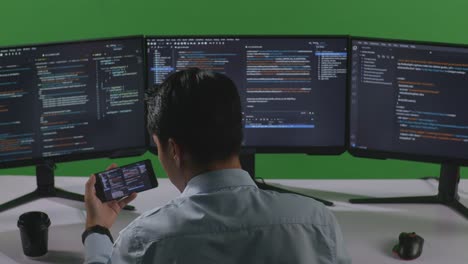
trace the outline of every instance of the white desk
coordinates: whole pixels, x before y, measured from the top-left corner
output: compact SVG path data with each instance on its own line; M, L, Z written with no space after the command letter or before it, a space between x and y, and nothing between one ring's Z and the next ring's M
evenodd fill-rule
M401 204L381 205L360 205L346 203L347 199L354 198L358 195L383 196L429 195L437 192L437 182L433 180L426 181L420 180L271 180L270 182L310 189L307 193L336 202L336 206L331 208L341 225L347 247L355 264L377 264L406 263L392 256L391 249L396 242L400 231L415 231L425 238L424 250L421 257L408 263L441 264L468 264L468 221L447 207L440 205ZM56 198L49 198L40 200L0 213L0 252L19 263L83 263L83 251L81 240L85 217L83 204ZM15 224L20 214L31 210L40 210L46 212L51 219L52 224L49 230L49 252L46 256L34 259L26 258L22 252L19 231ZM167 179L159 179L160 186L153 190L141 193L133 203L137 208L136 212L123 212L111 231L116 238L119 231L142 212L148 209L162 205L179 194ZM0 179L0 204L35 189L35 177L3 176ZM84 193L85 177L56 177L56 186L73 192ZM460 195L464 204L468 204L468 179L460 182ZM0 263L4 263L0 253Z

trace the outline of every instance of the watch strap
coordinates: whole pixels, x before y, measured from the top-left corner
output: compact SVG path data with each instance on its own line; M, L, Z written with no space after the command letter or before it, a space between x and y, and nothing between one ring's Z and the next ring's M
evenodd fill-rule
M106 235L108 236L112 243L114 243L113 237L112 236L108 228L99 225L95 225L85 230L82 234L82 242L84 245L85 240L89 234L96 233Z

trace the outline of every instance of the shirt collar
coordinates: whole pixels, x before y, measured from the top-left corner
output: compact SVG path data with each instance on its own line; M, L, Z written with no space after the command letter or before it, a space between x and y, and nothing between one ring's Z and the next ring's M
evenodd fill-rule
M224 169L204 173L197 175L190 180L181 195L182 196L188 196L193 195L199 193L205 193L219 189L223 188L241 186L256 186L249 173L241 169Z

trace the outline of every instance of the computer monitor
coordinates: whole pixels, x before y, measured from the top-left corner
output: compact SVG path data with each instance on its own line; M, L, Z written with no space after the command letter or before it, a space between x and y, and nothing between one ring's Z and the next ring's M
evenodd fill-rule
M147 149L147 134L145 128L144 90L145 86L144 53L144 37L126 37L121 38L0 48L0 168L38 164L37 171L38 190L34 194L45 196L60 196L62 190L55 189L53 185L53 163L60 161L67 161L101 157L140 154ZM17 205L17 201L0 206L0 212ZM70 195L82 201L82 197Z
M346 103L348 36L156 36L146 38L148 82L149 86L159 85L172 72L192 67L223 73L230 77L238 87L243 112L244 130L243 154L241 158L244 168L254 176L254 153L296 153L319 154L340 154L345 151L346 131Z
M146 37L148 82L149 86L159 85L172 72L192 67L223 73L230 77L238 87L242 105L244 124L244 138L243 147L255 149L255 152L292 152L318 154L339 154L345 151L347 60L348 37L339 36L172 36Z
M433 202L449 204L468 218L468 210L458 203L457 186L459 179L459 165L468 165L468 106L465 101L468 96L468 47L446 44L379 39L353 38L351 42L350 110L349 149L352 155L379 158L392 158L442 163L438 196L396 199L352 200L352 202Z

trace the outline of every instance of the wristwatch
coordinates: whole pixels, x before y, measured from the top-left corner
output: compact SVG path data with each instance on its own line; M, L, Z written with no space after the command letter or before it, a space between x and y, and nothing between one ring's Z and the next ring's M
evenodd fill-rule
M114 241L110 232L108 228L99 225L95 225L85 230L82 235L82 242L84 246L84 242L88 235L93 234L91 233L96 233L100 234L107 235L113 244Z

